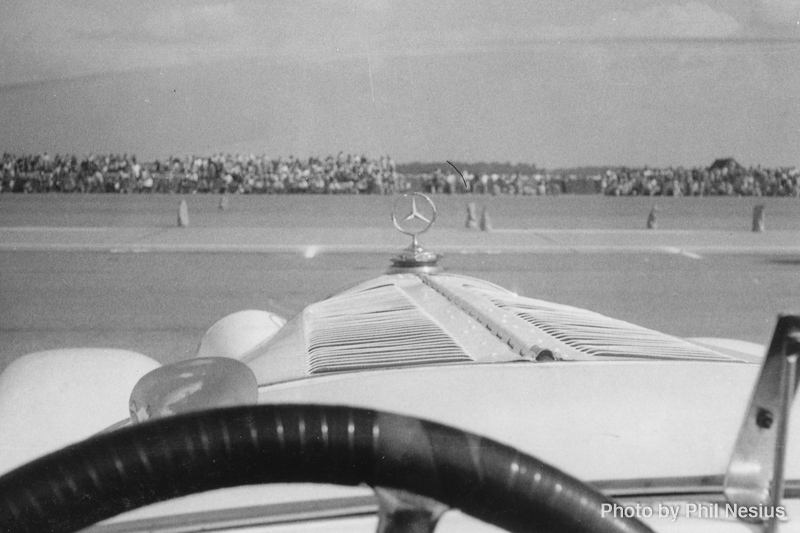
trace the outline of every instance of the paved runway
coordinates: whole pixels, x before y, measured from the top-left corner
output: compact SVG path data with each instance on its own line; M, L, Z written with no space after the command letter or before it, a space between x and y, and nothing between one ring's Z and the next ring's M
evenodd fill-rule
M407 245L407 237L390 228L354 228L332 227L304 228L147 228L22 227L0 227L0 251L93 251L117 253L176 252L224 253L300 253L307 256L322 253L361 253L378 252L391 253ZM530 254L567 252L588 253L641 252L689 253L693 256L704 254L800 254L800 231L773 231L761 234L741 231L699 230L663 230L659 231L576 229L563 230L500 228L488 233L443 227L420 237L426 246L447 253L526 253Z
M366 228L389 229L389 212L395 197L362 195L279 195L229 196L229 210L219 210L220 195L72 195L58 194L42 195L0 194L0 227L24 226L106 228L170 228L175 226L179 201L187 201L191 228L289 228ZM473 202L480 212L485 206L495 227L520 230L537 229L598 229L633 230L644 229L647 216L652 206L657 205L659 230L713 230L737 232L749 230L754 205L764 205L766 227L768 231L800 231L800 202L797 198L715 197L693 198L670 198L582 196L520 197L480 195L433 195L438 211L436 229L460 229L464 223L467 203Z
M187 228L175 228L176 200L130 198L140 211L112 196L53 201L54 196L23 197L27 212L10 217L5 207L21 208L2 194L0 218L0 368L28 351L71 346L106 346L133 349L167 362L191 356L204 330L224 314L247 308L261 308L289 317L309 303L385 271L389 254L407 245L406 238L391 229L384 209L391 199L361 200L289 199L282 221L266 226L253 225L254 203L237 207L242 198L233 198L228 212L218 212L213 197L196 199L206 205L194 211L196 223ZM423 237L423 243L447 254L444 263L448 270L488 279L523 294L591 309L680 336L723 336L766 343L778 312L800 307L800 231L791 215L800 203L779 203L772 227L762 234L752 234L741 220L729 218L728 225L739 224L736 230L723 230L706 204L698 203L686 216L701 228L675 227L653 231L624 227L630 214L602 213L594 197L586 199L584 212L595 212L593 226L570 227L563 212L543 202L537 205L553 212L554 226L531 227L524 213L530 206L512 198L507 205L492 197L504 209L492 233L475 233L460 228L464 199L445 198L440 224ZM114 207L122 207L137 215L112 223ZM241 225L198 223L231 215ZM335 216L338 208L354 209L360 204L375 215L347 212ZM725 213L750 210L749 205L726 204ZM159 209L169 208L162 225L151 223ZM582 198L552 199L577 209ZM297 214L316 211L316 218L309 221ZM39 220L26 213L43 212Z

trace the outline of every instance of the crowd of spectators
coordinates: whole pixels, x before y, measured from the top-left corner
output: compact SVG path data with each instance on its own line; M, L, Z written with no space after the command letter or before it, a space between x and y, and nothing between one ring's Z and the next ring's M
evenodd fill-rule
M685 196L800 196L800 173L797 168L746 168L729 159L708 168L610 169L594 174L575 175L541 171L528 173L490 172L471 173L466 166L458 171L449 167L425 173L401 173L391 157L368 158L363 156L343 153L323 158L270 158L266 156L219 154L208 157L175 157L143 163L128 155L90 155L83 157L42 154L21 156L5 153L0 161L0 192L155 193L249 193L388 194L413 190L425 192L450 194L465 193L503 195L555 195L565 193L599 193L608 195Z
M463 193L504 195L555 195L567 192L564 186L564 180L559 174L539 173L531 175L516 173L488 173L474 174L465 168L457 173L451 169L448 173L440 170L424 174L404 175L404 183L413 184L414 188L423 192L452 194Z
M608 195L689 196L800 196L800 171L796 168L746 168L730 161L722 165L713 165L709 168L625 169L614 171L609 170L600 178L600 191Z
M266 156L219 154L208 157L177 157L141 163L134 155L91 155L84 157L52 155L46 154L18 156L4 153L0 170L0 192L145 193L367 193L379 194L395 192L399 180L394 161L388 157L374 159L348 154L303 160L294 157L271 159Z

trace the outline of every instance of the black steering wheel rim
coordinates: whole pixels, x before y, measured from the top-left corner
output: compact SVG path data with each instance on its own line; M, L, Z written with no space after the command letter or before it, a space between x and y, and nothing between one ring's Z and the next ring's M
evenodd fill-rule
M160 501L209 490L249 484L307 482L394 488L426 496L509 531L641 532L652 531L638 520L621 518L602 512L602 506L612 502L591 487L542 461L501 443L433 422L390 413L349 407L310 405L261 405L220 409L160 419L94 437L42 457L0 477L0 531L70 533L129 510Z

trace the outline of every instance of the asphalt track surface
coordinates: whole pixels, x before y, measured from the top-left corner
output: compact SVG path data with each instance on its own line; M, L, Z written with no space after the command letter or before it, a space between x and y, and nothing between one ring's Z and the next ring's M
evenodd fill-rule
M219 196L4 195L0 195L0 369L27 352L62 347L88 346L127 348L169 363L192 355L203 332L218 318L240 309L268 309L289 318L310 303L385 271L389 254L407 245L406 238L392 229L388 214L394 197L298 196L230 197L227 211L218 210ZM435 196L439 213L436 227L422 237L422 243L445 253L444 266L451 271L484 278L526 295L587 308L680 336L719 336L767 343L778 312L800 309L800 201L794 199L712 198L663 199L582 197L527 198ZM462 229L469 200L487 208L495 230L489 234ZM749 232L753 205L765 204L767 232L757 234ZM189 204L190 228L176 228L177 206L183 198ZM658 204L658 231L642 229L651 205Z

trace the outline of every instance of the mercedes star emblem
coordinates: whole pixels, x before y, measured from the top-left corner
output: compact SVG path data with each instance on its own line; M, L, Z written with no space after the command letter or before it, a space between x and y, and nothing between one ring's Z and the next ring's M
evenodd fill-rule
M436 210L432 200L422 193L405 194L396 200L392 212L392 220L396 228L403 233L414 237L428 230L435 220L436 216Z

